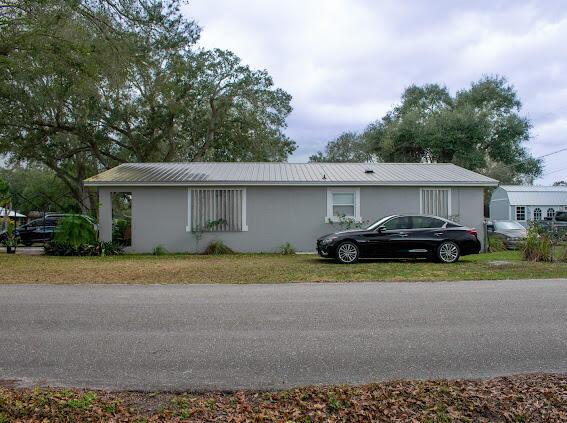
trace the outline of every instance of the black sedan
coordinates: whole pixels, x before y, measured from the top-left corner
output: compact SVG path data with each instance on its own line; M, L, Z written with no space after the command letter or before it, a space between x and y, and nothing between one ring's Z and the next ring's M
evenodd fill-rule
M15 229L15 234L23 246L30 246L36 243L43 243L51 241L54 237L58 225L61 220L69 216L74 216L71 214L61 214L49 213L45 217L31 221ZM79 215L90 223L91 223L96 231L97 227L94 221L89 216ZM0 233L0 242L6 238L6 232L4 231Z
M382 218L365 229L344 231L326 235L317 240L317 250L320 256L327 258L333 258L341 263L348 264L357 262L359 258L425 258L434 259L444 263L454 263L462 256L470 254L478 254L482 246L477 235L477 231L446 219L435 216L411 215L393 215Z

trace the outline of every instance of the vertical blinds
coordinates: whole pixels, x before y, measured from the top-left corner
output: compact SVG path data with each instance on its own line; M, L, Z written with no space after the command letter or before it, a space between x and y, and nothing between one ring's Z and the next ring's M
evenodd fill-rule
M422 208L422 214L432 215L447 218L449 217L449 189L422 189L422 196L421 200Z
M242 210L243 204L243 189L191 189L191 230L223 232L228 232L243 231L243 226Z

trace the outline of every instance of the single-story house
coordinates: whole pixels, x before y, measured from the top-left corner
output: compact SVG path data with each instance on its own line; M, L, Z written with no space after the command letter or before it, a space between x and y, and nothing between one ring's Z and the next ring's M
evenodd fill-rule
M15 220L17 226L18 226L24 222L26 218L26 215L20 213L15 210L9 210L9 211L5 208L4 207L0 207L0 228L4 230L4 218L6 217L6 213L8 213L8 217L13 220Z
M0 207L0 218L4 218L6 215L6 213L8 213L8 217L17 219L26 218L26 215L20 213L15 210L9 210L9 211L5 208L4 207Z
M238 252L272 252L288 241L297 251L314 251L317 237L341 229L340 215L362 223L396 213L439 215L482 230L484 188L498 185L495 180L452 164L396 163L235 163L133 163L123 164L87 179L84 185L97 188L99 195L99 228L101 240L112 240L114 193L126 194L131 206L132 236L130 252L149 252L159 244L172 252L196 251L204 248L211 240L220 240Z
M542 220L548 218L553 218L556 211L563 211L567 210L567 186L531 186L509 185L501 185L492 193L490 204L490 218L494 220L514 220L525 226L532 220Z

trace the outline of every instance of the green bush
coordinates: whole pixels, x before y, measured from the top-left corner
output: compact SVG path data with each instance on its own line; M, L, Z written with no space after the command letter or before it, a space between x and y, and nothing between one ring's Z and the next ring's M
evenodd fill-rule
M488 241L488 251L491 252L498 252L505 251L506 247L503 241L500 237L494 236L489 236Z
M8 219L6 230L6 237L2 240L2 244L7 247L15 247L17 246L19 242L19 238L15 236L15 223L12 219Z
M279 247L279 252L283 255L292 255L296 253L296 251L293 246L293 245L288 242L286 242Z
M61 220L57 226L55 233L54 240L59 243L70 245L77 248L84 245L95 245L97 237L93 224L83 216L79 215L71 215Z
M168 254L168 250L160 244L153 248L153 250L152 254L156 256L160 256Z
M536 261L549 262L553 261L553 248L554 244L552 236L546 228L540 225L530 225L527 232L527 236L522 248L523 259L527 261Z
M113 222L112 231L112 237L113 241L122 246L131 246L131 220L123 218L124 219L117 219Z
M204 254L209 255L215 255L234 254L234 251L223 243L222 241L218 240L216 241L212 241L207 247L204 252Z
M111 242L103 242L99 241L92 244L85 244L75 245L67 242L51 241L46 244L44 248L46 255L53 256L109 256L122 254L123 252L120 246Z

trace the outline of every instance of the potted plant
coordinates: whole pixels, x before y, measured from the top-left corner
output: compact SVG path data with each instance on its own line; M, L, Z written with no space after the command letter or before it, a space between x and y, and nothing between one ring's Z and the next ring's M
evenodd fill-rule
M18 243L18 238L15 232L15 223L10 219L7 224L6 232L5 237L2 241L2 245L6 246L6 250L7 254L15 254Z

